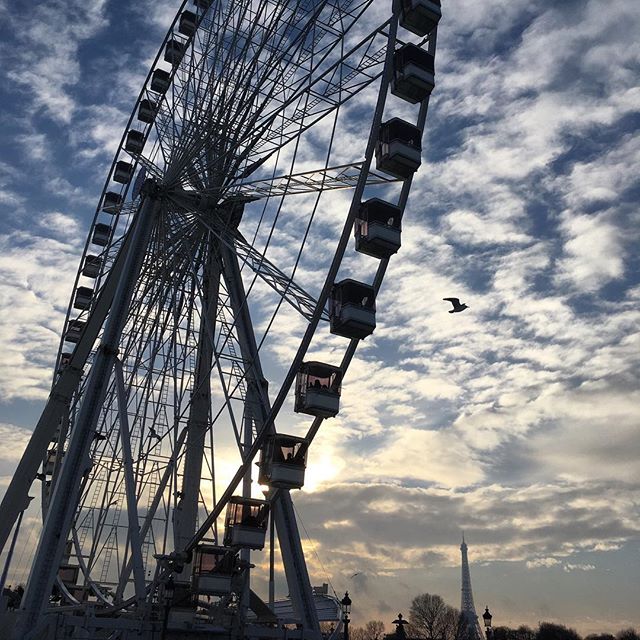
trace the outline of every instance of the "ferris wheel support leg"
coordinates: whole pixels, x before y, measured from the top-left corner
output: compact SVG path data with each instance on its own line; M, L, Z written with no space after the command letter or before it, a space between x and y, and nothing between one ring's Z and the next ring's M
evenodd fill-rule
M128 234L121 251L118 255L107 277L94 309L88 318L85 330L80 341L76 346L69 363L59 376L52 389L41 415L8 487L0 507L0 549L3 549L19 514L25 509L29 502L28 492L40 467L61 420L68 413L72 398L81 381L84 366L110 308L123 268L124 261L131 243L131 234ZM56 458L56 466L60 462Z
M263 374L252 322L247 302L247 298L242 279L238 257L234 250L224 244L219 243L223 275L229 296L242 358L246 388L243 417L243 458L250 449L253 442L253 423L261 424L268 413L268 408L264 409L268 402L266 391L266 381ZM249 606L250 596L250 574L248 568L245 573L246 577L240 604L245 613ZM243 497L251 498L251 466L243 477ZM250 549L241 549L241 559L249 566L251 557Z
M123 452L123 461L125 477L125 487L127 503L127 509L129 528L129 539L133 566L135 593L138 605L142 604L146 597L145 584L145 577L143 563L139 522L131 445L129 423L127 412L127 399L122 362L115 357L114 366L118 403L118 414Z
M132 296L139 274L150 236L154 218L158 210L159 201L147 194L135 219L133 232L124 262L102 338L102 343L96 354L86 386L77 421L72 431L69 447L63 462L59 481L52 496L23 599L19 619L14 630L14 640L29 640L37 636L47 622L43 618L62 557L78 502L82 478L91 468L90 451L119 345L121 334L126 321Z
M176 550L182 550L195 533L198 511L205 437L210 425L211 385L210 380L214 349L214 329L218 302L220 274L213 241L211 235L207 241L207 252L204 263L203 288L202 294L203 300L198 337L196 360L196 370L187 425L184 469L181 490L181 497L174 511L174 541Z
M248 451L252 442L252 422L255 418L259 430L267 418L271 409L250 314L246 301L246 295L242 282L238 258L234 251L221 244L221 254L223 259L225 280L229 292L241 350L246 370L247 394L245 402L245 431L244 435L245 451ZM285 490L279 492L279 497L273 505L275 523L281 548L287 581L293 604L309 637L315 638L320 636L320 629L314 602L311 585L301 545L293 506L289 492ZM250 498L251 477L249 471L244 478L244 494ZM276 430L272 426L270 431Z
M321 635L318 617L308 573L300 540L299 534L289 490L281 489L272 505L272 512L274 518L288 586L291 600L295 611L300 616L306 638L320 639Z

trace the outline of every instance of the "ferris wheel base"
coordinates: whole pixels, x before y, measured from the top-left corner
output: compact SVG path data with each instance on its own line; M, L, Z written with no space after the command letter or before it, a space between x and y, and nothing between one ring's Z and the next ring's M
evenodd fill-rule
M130 613L111 617L96 616L96 609L89 607L80 615L70 611L48 614L41 620L41 624L25 636L22 640L59 640L71 638L96 640L111 637L117 630L119 640L154 640L161 637L167 640L185 640L193 638L234 638L238 640L280 639L285 640L316 640L310 630L305 630L291 600L287 598L273 602L273 612L263 604L268 613L249 611L243 632L233 626L225 626L209 621L193 609L172 606L169 611L160 609L151 614L150 619L141 619ZM319 622L330 622L339 627L341 616L340 602L325 590L315 587L313 601ZM14 640L12 633L21 611L4 611L0 628L0 640Z

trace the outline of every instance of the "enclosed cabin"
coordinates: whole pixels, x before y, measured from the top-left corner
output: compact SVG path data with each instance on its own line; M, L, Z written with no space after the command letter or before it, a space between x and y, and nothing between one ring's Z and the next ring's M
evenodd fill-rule
M339 411L339 405L341 389L342 373L340 368L320 362L303 362L297 375L295 393L295 411L323 418L334 417Z
M146 140L144 133L136 130L130 130L127 134L125 145L125 150L133 155L137 155L141 154L144 148Z
M372 333L376 327L375 312L375 292L372 286L350 279L345 279L333 285L329 299L329 306L330 328L331 333L345 337L363 339Z
M99 256L91 255L86 255L84 261L82 269L82 275L91 278L96 278L99 276L102 264L102 260Z
M123 203L123 198L121 194L117 192L109 191L104 196L101 209L105 212L113 215L118 213Z
M89 308L91 304L93 297L93 289L88 287L78 287L76 290L73 304L74 308L84 310Z
M393 74L391 82L391 93L413 104L421 102L430 95L435 85L435 75L434 56L421 47L409 43L404 45L395 51L393 62Z
M150 87L149 87L151 91L161 94L164 94L168 89L170 85L171 81L171 77L170 73L162 69L156 69L153 73L151 78Z
M63 352L60 356L57 373L60 373L71 363L72 353L68 352Z
M65 341L73 343L77 343L80 339L85 327L86 323L80 320L70 320L67 326L67 329L65 333Z
M264 548L269 512L269 503L263 500L235 496L230 498L226 509L224 537L223 542L224 546L237 548L260 549Z
M381 124L379 132L379 137L376 147L376 165L378 169L399 179L407 179L418 169L421 163L422 139L422 132L418 127L397 117Z
M298 489L303 486L306 466L308 443L306 439L294 436L282 434L273 434L268 439L261 452L260 463L259 483L277 488Z
M108 224L101 223L97 223L94 227L91 243L100 246L105 246L108 244L111 230Z
M158 107L157 103L148 99L144 99L139 102L137 117L140 121L148 124L153 123L157 114Z
M197 27L197 18L196 14L190 11L184 10L181 15L179 21L178 29L180 33L190 38L195 32Z
M175 67L179 64L184 54L185 48L185 44L177 39L171 39L167 41L164 54L164 60Z
M437 25L441 17L441 0L401 0L401 10L399 22L402 27L420 36L424 36L430 33Z
M235 552L227 548L212 545L200 544L195 549L192 565L192 590L199 595L216 596L223 596L231 593L232 579L234 574L236 559Z
M125 161L118 161L115 166L113 176L113 180L122 184L128 184L133 176L133 166L129 163Z
M373 198L361 203L354 223L355 245L358 252L380 259L388 258L399 250L401 243L401 222L402 212L401 208L378 198Z

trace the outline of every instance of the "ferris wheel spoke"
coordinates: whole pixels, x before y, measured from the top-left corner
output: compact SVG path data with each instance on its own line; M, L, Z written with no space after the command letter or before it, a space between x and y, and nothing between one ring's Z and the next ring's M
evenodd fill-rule
M275 177L270 179L256 180L239 184L228 191L228 200L252 201L272 197L283 197L311 193L320 193L324 191L355 188L363 165L362 162L357 162L324 169L320 169ZM370 186L397 182L399 179L374 170L368 170L366 186Z
M233 248L241 262L248 265L251 269L257 275L304 317L308 319L315 310L317 303L313 297L309 294L289 276L283 273L250 243L242 235L238 230L232 233L218 229L204 216L199 216L200 223L207 228L220 239L224 246ZM328 321L328 314L325 310L322 315L322 319Z
M334 6L332 24L322 31L322 35L311 39L312 45L307 53L300 51L312 29L321 30L319 20L307 20L306 31L302 29L290 47L276 46L269 62L263 67L262 76L259 71L243 75L245 84L235 87L235 104L243 104L242 113L227 115L225 134L230 139L226 141L227 150L222 156L228 156L224 167L230 176L247 156L246 148L251 148L253 144L244 144L247 132L254 128L262 136L264 132L259 122L265 113L268 122L274 122L279 111L293 104L304 105L306 101L304 88L309 84L308 78L313 78L322 67L331 52L339 43L369 3L361 3L359 13L353 14L350 20L345 20L347 13L341 13L339 4ZM199 157L211 136L201 136L203 118L191 117L193 134L185 136L184 150L188 149L190 158ZM225 123L212 103L208 108L210 116L203 119L219 131ZM327 34L332 34L333 40L321 52L319 59L314 58L315 46ZM282 78L282 85L278 84L281 73L274 73L280 66L291 70L291 77ZM298 73L298 82L294 81L295 71L291 66L294 59L303 73ZM315 13L319 17L327 4L321 2ZM323 82L332 75L332 67L321 76ZM238 147L238 142L234 143L235 138L245 150L239 154L233 150ZM333 73L342 72L342 66L333 64ZM246 78L256 76L258 81L247 83ZM226 69L239 67L236 60L233 65L226 64ZM345 61L345 68L355 68L352 63ZM345 90L346 84L332 90ZM211 95L217 95L213 88L209 87ZM233 82L227 82L224 87L233 86ZM266 81L271 76L277 80ZM219 153L216 162L221 162ZM338 105L334 100L333 109ZM220 81L214 77L214 83ZM275 103L281 105L275 109ZM261 56L254 56L255 61ZM338 23L341 29L335 28ZM316 95L313 100L319 101Z
M348 101L380 77L387 48L385 30L389 23L385 23L375 30L342 58L336 62L309 86L304 88L278 110L270 114L261 122L256 122L252 130L253 136L243 144L244 152L236 154L242 160L247 160L248 166L241 175L248 175L271 155L279 148L314 125L340 106ZM374 42L379 39L383 40L379 47L373 47Z

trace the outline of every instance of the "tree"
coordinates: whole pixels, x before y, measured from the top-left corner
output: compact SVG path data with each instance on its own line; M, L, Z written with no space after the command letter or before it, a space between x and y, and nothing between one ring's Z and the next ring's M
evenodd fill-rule
M428 640L460 640L459 620L460 614L458 610L445 603L440 595L426 593L415 597L412 602L409 615L410 629L410 635Z
M505 626L498 626L493 628L493 636L494 640L535 640L536 634L531 628L523 625L515 629Z
M536 634L536 640L581 640L581 638L575 630L562 625L544 622L539 625L539 628Z
M364 635L363 640L382 640L385 634L385 625L383 621L377 620L370 620L365 624L364 631Z
M377 620L371 620L365 623L364 627L356 626L358 627L350 627L349 632L350 640L382 640L385 634L385 626L383 621Z
M617 640L640 640L640 635L636 631L636 630L632 628L627 628L629 629L624 629L618 632L616 635Z

